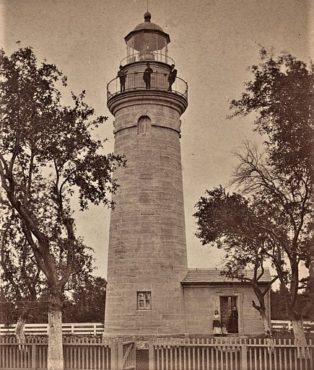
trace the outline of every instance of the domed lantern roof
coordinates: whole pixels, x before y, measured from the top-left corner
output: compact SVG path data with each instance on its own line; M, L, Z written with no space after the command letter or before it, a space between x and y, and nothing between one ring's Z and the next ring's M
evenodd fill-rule
M136 26L134 30L129 33L125 38L126 43L128 47L132 48L140 52L146 51L153 51L160 50L167 46L168 43L170 43L170 38L168 34L163 31L161 27L156 24L151 22L151 15L148 11L144 15L144 22Z

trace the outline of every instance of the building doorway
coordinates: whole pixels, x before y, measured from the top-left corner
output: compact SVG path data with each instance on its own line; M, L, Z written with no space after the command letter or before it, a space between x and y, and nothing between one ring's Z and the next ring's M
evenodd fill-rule
M239 333L239 329L238 306L238 297L236 296L220 296L220 310L221 320L223 331L223 332L228 333Z

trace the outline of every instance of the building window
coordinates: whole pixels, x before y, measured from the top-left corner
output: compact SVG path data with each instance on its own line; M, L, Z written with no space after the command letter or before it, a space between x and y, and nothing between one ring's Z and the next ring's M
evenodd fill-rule
M137 309L140 310L150 310L151 308L151 292L149 291L141 291L137 292Z

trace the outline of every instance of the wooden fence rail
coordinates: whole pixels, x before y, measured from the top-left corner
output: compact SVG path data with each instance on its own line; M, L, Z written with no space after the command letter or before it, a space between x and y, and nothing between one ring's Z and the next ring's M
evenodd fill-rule
M276 331L292 331L292 322L288 320L271 320L271 325L273 330ZM305 332L310 333L314 333L314 321L305 321L304 320L303 325Z
M307 359L300 359L298 355L300 350L293 339L277 339L273 340L265 339L230 337L196 337L170 338L147 338L145 345L149 358L147 365L147 370L314 370L314 345L310 340L306 349ZM64 350L65 370L88 370L92 369L105 370L136 370L137 347L143 352L143 337L139 342L134 338L111 338L107 339L100 337L64 337ZM27 337L25 348L20 348L14 336L1 336L0 341L0 370L47 370L47 337Z
M62 328L63 334L92 335L99 335L103 334L104 330L104 324L99 322L93 323L63 323ZM48 335L48 324L25 324L25 333L33 335ZM271 322L273 330L278 331L292 331L292 325L291 321L287 320L272 320ZM0 324L0 335L14 334L15 330L15 324L10 325ZM304 321L303 325L305 332L310 333L314 333L314 321Z
M104 330L104 323L62 323L63 334L92 335L99 335L103 334ZM25 324L25 333L33 335L48 335L48 324ZM292 325L291 321L287 320L272 320L271 322L273 330L278 331L292 331ZM15 324L10 325L0 324L0 335L14 334L15 330ZM303 325L304 325L304 330L308 333L314 333L314 322L309 321L305 321Z
M104 323L63 323L62 328L63 334L92 335L99 335L103 334L104 330ZM48 324L44 323L42 324L25 324L24 330L25 334L34 335L48 335ZM0 335L5 335L14 334L16 325L14 324L10 325L0 324Z

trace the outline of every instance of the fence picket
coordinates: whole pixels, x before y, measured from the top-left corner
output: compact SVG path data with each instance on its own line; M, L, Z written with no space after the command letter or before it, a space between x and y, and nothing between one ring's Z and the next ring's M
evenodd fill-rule
M310 365L310 369L313 369L314 365L313 367L313 363L314 352L312 340L311 338L309 342L310 348L310 362L309 360L310 364L308 365Z
M287 340L288 344L288 348L287 351L288 349L289 361L289 369L291 370L293 369L292 364L293 366L294 349L290 347L291 343L291 340L289 339ZM296 368L295 370L297 370Z
M173 363L173 347L171 348L170 346L169 351L169 365L174 364ZM170 366L169 366L169 370L170 370Z
M298 355L298 349L296 348L294 352L294 369L298 370L296 369L298 369L298 363L297 359ZM302 370L302 363L301 361L301 367L300 365L301 369L299 370Z
M260 352L262 355L264 363L264 369L266 370L266 369L268 370L267 365L267 352L264 350L263 349L261 346L261 339L258 340L259 344L260 347L259 348Z
M226 364L225 368L226 370L230 370L230 365L231 359L230 361L232 351L232 347L230 346L226 352Z

